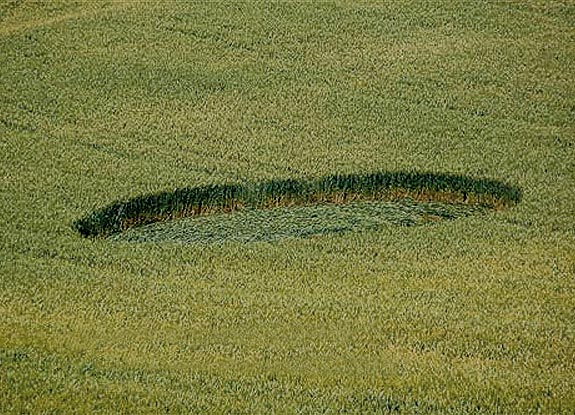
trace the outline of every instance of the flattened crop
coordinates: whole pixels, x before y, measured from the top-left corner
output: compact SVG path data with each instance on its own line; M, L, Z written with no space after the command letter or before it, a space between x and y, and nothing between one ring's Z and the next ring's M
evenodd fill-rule
M119 201L95 211L74 223L75 228L85 237L106 237L116 241L208 243L231 241L245 242L274 240L293 237L306 237L332 233L373 229L387 225L411 226L428 224L506 208L520 202L521 192L519 188L491 179L476 179L459 175L407 172L379 172L365 175L335 175L315 179L279 180L239 184L228 184L186 188Z

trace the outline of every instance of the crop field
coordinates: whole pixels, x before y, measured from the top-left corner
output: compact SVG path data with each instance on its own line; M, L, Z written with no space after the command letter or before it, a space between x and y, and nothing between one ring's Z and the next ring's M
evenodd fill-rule
M222 413L573 414L575 410L575 5L574 1L444 1L320 2L37 2L0 0L0 413Z

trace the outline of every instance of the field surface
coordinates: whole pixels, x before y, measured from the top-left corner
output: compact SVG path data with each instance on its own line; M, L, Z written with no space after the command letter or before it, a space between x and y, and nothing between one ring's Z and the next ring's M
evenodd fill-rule
M0 413L239 413L574 414L575 407L575 3L570 1L442 2L414 1L311 3L125 3L25 2L0 0ZM400 226L376 216L388 208L402 221L401 207L366 203L336 208L321 206L204 216L191 233L174 221L167 241L157 229L141 244L137 228L115 238L83 238L72 225L76 220L118 200L186 187L378 171L413 171L457 174L501 180L522 189L522 202L511 208L415 226ZM348 218L357 206L366 216ZM279 229L282 237L265 237Z

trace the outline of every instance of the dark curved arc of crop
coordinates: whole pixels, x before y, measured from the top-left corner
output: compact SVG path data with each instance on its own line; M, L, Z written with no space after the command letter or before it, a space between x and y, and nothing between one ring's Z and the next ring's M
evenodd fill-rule
M74 222L75 229L85 237L107 236L124 230L131 227L180 217L221 212L230 212L244 207L259 208L331 202L341 203L351 199L375 199L390 200L404 197L474 204L495 208L516 205L521 199L521 190L517 187L496 180L443 173L397 172L377 172L368 174L354 175L335 175L312 179L281 179L240 184L223 184L184 188L148 195L144 195L123 201L118 201L100 209Z

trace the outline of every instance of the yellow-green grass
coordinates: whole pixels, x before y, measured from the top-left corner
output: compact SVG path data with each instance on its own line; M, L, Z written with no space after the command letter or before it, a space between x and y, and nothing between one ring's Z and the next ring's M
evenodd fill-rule
M385 413L572 413L575 408L575 94L574 5L566 2L405 2L382 3L276 4L176 3L45 4L6 2L0 3L0 398L0 413L80 412ZM87 213L120 200L182 188L307 177L369 173L375 171L421 171L490 178L522 188L522 202L509 209L421 227L383 227L359 232L246 244L240 242L206 245L158 244L123 244L80 236L72 224Z

